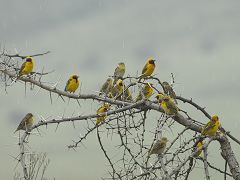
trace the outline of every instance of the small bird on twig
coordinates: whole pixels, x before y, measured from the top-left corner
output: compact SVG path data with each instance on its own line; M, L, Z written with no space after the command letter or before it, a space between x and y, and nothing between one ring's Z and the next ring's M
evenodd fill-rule
M18 74L17 79L21 77L23 75L27 75L31 73L33 69L34 65L34 61L32 57L28 56L25 58L25 61L21 66L20 70Z
M115 97L119 95L123 92L124 84L122 80L120 78L116 83L114 87L113 87L111 91L111 95L109 96Z
M104 103L102 106L97 109L97 113L98 115L106 112L109 110L111 105L108 103ZM97 117L96 121L96 125L100 124L100 123L106 119L106 115L101 115L101 117Z
M166 145L168 141L169 140L165 137L163 137L159 140L157 140L149 152L148 155L150 158L150 155L155 154L160 155L165 151Z
M29 114L26 114L24 118L22 120L17 128L14 133L15 133L20 130L23 130L28 131L32 126L34 122L33 115L32 113L27 113Z
M117 84L115 83L120 79L122 79L125 73L125 64L122 62L120 62L116 68L114 72L114 78L113 76L114 80L113 84Z
M161 107L167 115L175 115L177 114L179 110L178 108L170 96L164 96L160 104Z
M143 97L144 95L144 98L148 99L152 96L153 92L152 83L148 83L150 82L146 83L143 89L143 91L140 91L137 97L136 96L136 101L139 101L143 99L142 95Z
M201 134L204 135L214 136L221 125L219 119L220 118L216 115L213 115L211 118L211 119L207 124L202 127L202 129Z
M72 74L67 82L64 90L67 92L74 93L77 89L79 86L80 80L78 78L80 77L78 76L74 74L73 76Z
M113 82L112 78L108 78L104 84L102 86L100 90L100 91L99 95L103 94L103 93L107 96L110 91L111 93L111 90L113 86Z
M146 64L145 63L143 70L142 68L142 73L140 77L139 76L139 81L143 78L145 78L152 75L153 72L155 68L155 63L156 59L155 61L151 56L149 59L148 57Z
M168 82L164 81L163 83L162 81L162 84L164 88L165 94L168 94L175 102L177 105L176 96L176 95L172 87L173 86L170 86Z

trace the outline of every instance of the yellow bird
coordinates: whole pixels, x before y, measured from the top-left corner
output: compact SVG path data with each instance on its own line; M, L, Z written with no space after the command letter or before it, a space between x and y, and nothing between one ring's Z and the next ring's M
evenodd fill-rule
M177 114L179 110L178 108L170 96L164 96L164 98L163 98L161 103L160 104L161 107L167 115L175 115Z
M33 69L34 65L34 61L32 57L28 56L25 58L25 61L22 65L21 67L17 78L21 77L23 75L27 75L31 73Z
M112 97L115 97L119 95L123 92L124 85L122 80L120 78L116 83L114 87L112 89L111 93Z
M163 153L165 151L166 145L168 141L169 140L165 137L163 137L159 140L157 140L149 152L148 155L149 156L153 154L155 154L159 155Z
M99 94L100 96L103 92L105 95L109 95L108 94L111 90L113 86L113 82L112 78L108 78L104 84L102 86L100 90L100 94Z
M26 114L24 118L22 120L17 128L14 133L18 131L19 130L23 130L28 131L32 126L34 122L33 115L32 113L27 113L29 114Z
M149 58L148 58L146 63L142 71L142 76L141 74L140 78L144 78L148 76L151 76L155 68L155 60L151 57Z
M193 152L197 151L194 155L193 157L197 157L202 153L202 149L198 150L200 147L201 149L204 144L203 141L199 141L195 147L194 146Z
M136 101L139 101L143 99L142 94L144 97L144 98L148 99L152 96L153 92L152 83L146 83L144 87L142 92L140 91L136 99Z
M78 76L74 74L73 76L72 74L67 82L64 90L67 92L74 93L77 89L79 86L80 81L79 81L78 77L79 78Z
M122 62L120 62L116 68L114 74L114 80L113 84L117 84L116 83L119 79L123 79L123 77L125 73L125 64Z
M163 83L162 81L162 84L164 88L164 92L169 95L170 95L171 99L172 97L174 101L177 105L176 96L176 95L172 87L173 86L170 86L168 82L164 81Z
M97 114L99 115L106 112L110 109L110 104L108 103L104 103L102 106L97 109ZM97 117L96 121L96 125L97 125L106 119L106 115L102 115L99 117Z
M211 118L211 119L207 124L202 127L202 129L201 134L204 135L214 136L219 128L220 127L220 123L219 118L217 115L213 115Z

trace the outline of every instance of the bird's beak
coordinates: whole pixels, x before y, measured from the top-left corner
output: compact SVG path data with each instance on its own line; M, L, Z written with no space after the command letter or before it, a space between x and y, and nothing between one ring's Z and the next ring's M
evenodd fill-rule
M152 60L155 62L157 60Z

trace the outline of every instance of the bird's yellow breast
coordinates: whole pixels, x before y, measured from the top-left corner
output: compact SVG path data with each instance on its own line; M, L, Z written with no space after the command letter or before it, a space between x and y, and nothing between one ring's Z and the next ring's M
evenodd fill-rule
M21 75L26 75L30 73L31 71L32 73L33 67L33 62L26 62L24 67L21 72Z
M166 102L164 101L161 102L161 107L164 111L166 114L171 114L170 110L167 106Z
M214 123L211 121L209 122L204 126L202 130L202 134L205 135L214 136L218 129L219 129L220 123L221 122L217 121Z
M145 72L143 74L146 76L150 76L153 72L155 68L155 64L147 64L147 66Z
M144 94L146 98L149 98L153 93L153 89L151 87L147 86L145 90L145 93Z
M75 92L76 90L79 86L79 80L73 79L71 79L68 84L66 90L70 92Z
M96 125L97 125L103 121L105 120L106 116L107 115L102 115L101 117L97 117L96 121ZM107 112L107 109L103 106L101 107L97 110L97 113L98 115L102 113Z

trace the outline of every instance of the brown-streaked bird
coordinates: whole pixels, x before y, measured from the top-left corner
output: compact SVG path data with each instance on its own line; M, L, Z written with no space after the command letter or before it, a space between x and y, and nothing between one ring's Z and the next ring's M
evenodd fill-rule
M148 155L149 156L153 154L155 154L159 155L163 153L165 151L166 145L168 141L169 140L165 137L162 137L160 140L158 139L153 146L149 152Z
M114 72L114 80L113 84L117 84L116 83L119 79L123 79L123 77L125 73L126 67L125 69L125 64L122 62L120 62L116 68Z
M78 78L79 78L78 76L74 74L73 76L72 74L67 82L64 90L67 92L74 93L77 89L79 87L80 81Z
M111 90L113 86L113 82L112 78L108 78L104 84L102 86L100 90L99 96L100 95L103 93L106 95L110 94L108 93L112 91Z
M26 114L24 118L22 120L17 128L14 133L20 130L23 130L28 131L32 126L34 122L33 115L32 113L27 113L29 114Z
M177 105L176 96L176 95L172 87L173 86L169 86L171 85L167 82L165 81L163 82L162 83L162 84L164 88L165 94L168 94L175 102Z
M202 127L202 129L201 134L203 135L214 136L221 125L219 119L220 118L216 115L213 115L211 118L211 119L207 124Z
M142 71L142 75L141 73L140 79L143 78L150 76L151 76L155 68L155 61L151 56L149 59L148 57L146 64L145 63L144 67Z

